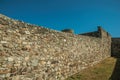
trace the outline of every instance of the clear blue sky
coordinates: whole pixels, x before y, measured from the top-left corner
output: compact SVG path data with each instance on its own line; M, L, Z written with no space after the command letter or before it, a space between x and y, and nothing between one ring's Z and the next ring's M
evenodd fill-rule
M114 37L120 37L120 0L0 0L0 13L1 13L12 18L22 20L29 23L35 24L49 28L57 30L61 30L67 28L74 29L75 33L77 34L79 33L83 33L91 31L95 31L99 25L101 26L107 31Z

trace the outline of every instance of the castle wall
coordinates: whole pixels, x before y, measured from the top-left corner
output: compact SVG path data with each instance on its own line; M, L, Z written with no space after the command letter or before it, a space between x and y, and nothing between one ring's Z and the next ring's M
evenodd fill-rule
M114 57L115 57L119 58L120 56L120 38L112 38L112 51L111 55Z
M89 36L94 37L100 37L100 33L97 31L93 31L95 32L91 32L80 34L79 35Z
M28 24L27 24L23 22L11 20L7 18L0 18L0 21L4 22L0 22L0 79L5 80L9 79L16 80L63 80L69 76L70 76L81 71L81 70L93 65L110 56L111 46L111 40L110 36L106 32L101 29L98 31L102 34L101 37L96 38L96 37L85 36L81 35L76 35L69 33L58 32L53 30ZM9 23L10 24L6 24L4 23Z

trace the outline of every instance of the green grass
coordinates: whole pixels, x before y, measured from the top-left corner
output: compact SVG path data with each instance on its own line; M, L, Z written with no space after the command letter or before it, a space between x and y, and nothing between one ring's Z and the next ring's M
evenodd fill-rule
M120 66L115 66L116 64L117 59L116 59L112 57L108 58L95 65L92 67L90 67L81 71L81 72L70 77L65 80L109 80L109 79L111 76L114 70L114 67L119 67L120 70Z

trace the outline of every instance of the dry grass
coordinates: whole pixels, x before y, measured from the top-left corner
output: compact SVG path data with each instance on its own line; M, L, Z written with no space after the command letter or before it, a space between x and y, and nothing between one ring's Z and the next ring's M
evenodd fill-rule
M117 59L111 57L109 58L108 58L102 61L96 65L92 67L90 67L84 70L79 73L72 76L65 80L109 80L109 79L111 76L113 72L116 62Z

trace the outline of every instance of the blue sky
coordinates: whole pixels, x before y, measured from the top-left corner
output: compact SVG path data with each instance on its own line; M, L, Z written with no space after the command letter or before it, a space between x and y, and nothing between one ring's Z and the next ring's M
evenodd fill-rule
M107 31L114 37L120 37L120 0L0 0L0 13L1 13L12 18L22 20L29 23L35 24L49 28L57 30L61 30L67 28L73 29L74 30L76 34L94 31L97 29L97 26L101 26Z

